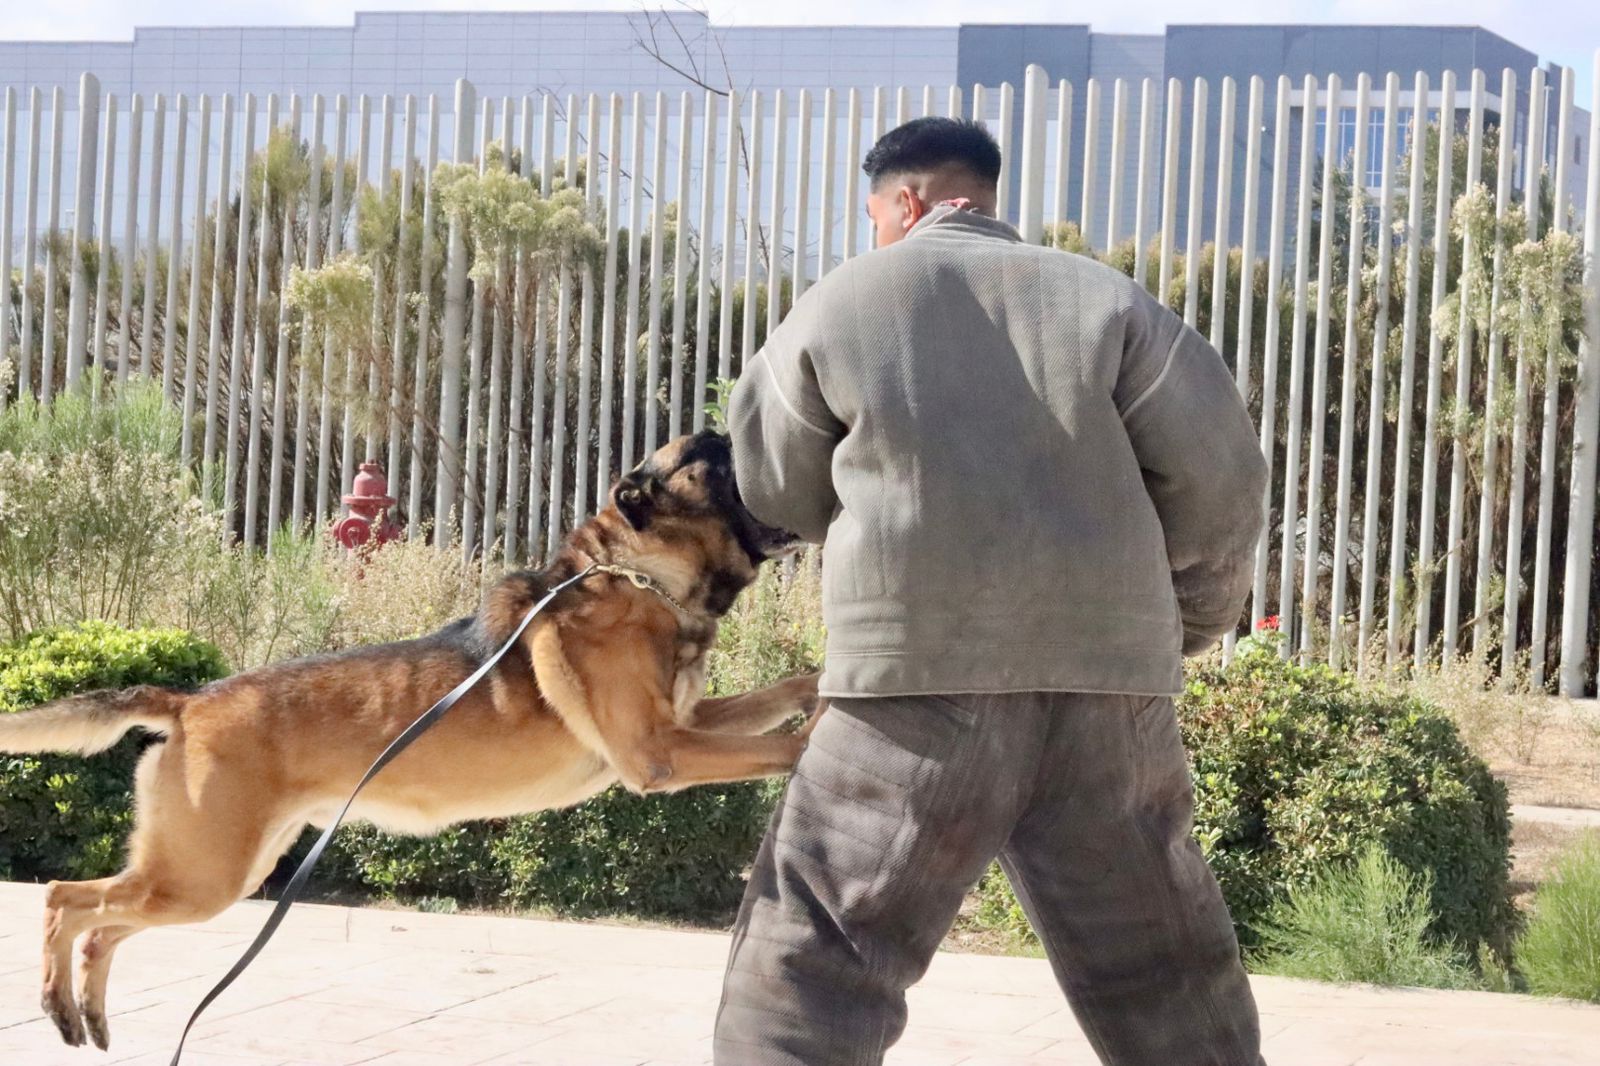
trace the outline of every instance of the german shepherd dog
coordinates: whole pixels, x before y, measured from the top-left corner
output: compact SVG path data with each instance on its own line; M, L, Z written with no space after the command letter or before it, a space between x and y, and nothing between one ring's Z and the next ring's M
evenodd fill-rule
M136 818L126 869L111 878L49 884L45 903L42 1005L68 1045L109 1046L104 997L112 954L121 941L146 927L205 921L256 889L307 825L326 825L376 755L420 713L478 668L549 588L597 563L623 572L596 572L560 595L530 626L513 650L430 731L370 783L351 815L392 831L425 836L460 821L500 817L576 804L618 781L639 794L784 774L795 764L810 731L767 734L789 718L818 711L816 675L796 677L757 692L703 699L708 658L720 620L766 560L793 550L795 538L758 522L739 500L727 439L704 432L669 443L614 485L608 507L573 531L545 571L511 573L488 590L478 613L422 638L269 665L185 693L148 686L84 694L0 718L0 752L102 752L136 725L167 737L143 755L135 779ZM75 995L71 947L82 937Z

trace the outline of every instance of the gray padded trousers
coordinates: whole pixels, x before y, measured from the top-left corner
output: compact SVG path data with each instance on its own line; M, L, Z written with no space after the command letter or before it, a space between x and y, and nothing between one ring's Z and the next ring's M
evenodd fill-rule
M715 1036L717 1066L876 1066L906 1028L905 990L921 978L965 897L997 855L1044 947L1064 994L1100 1059L1109 1066L1260 1066L1258 1017L1226 906L1191 833L1193 791L1171 699L1099 694L1020 694L835 699L813 733L760 850L735 930Z

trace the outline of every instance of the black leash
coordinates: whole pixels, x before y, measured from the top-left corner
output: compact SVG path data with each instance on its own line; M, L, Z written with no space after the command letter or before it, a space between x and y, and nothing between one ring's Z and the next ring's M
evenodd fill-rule
M301 894L312 872L358 795L373 777L437 722L470 690L485 677L513 646L534 618L562 591L595 572L597 567L591 566L552 589L529 610L502 646L469 676L438 701L394 739L368 769L336 817L325 829L294 873L257 936L230 970L203 998L186 1023L169 1066L178 1066L189 1033L200 1016L218 996L234 982L258 955L280 926L289 909Z

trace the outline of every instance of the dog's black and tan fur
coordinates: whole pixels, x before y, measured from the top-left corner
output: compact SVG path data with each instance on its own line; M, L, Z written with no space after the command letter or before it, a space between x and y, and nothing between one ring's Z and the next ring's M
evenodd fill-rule
M722 617L764 560L791 548L792 537L754 521L738 499L727 440L706 432L670 443L617 483L609 507L572 533L546 571L512 573L489 591L478 614L420 639L287 662L243 673L187 694L148 687L83 695L0 719L0 752L101 751L136 725L167 736L143 756L136 775L137 817L125 870L108 879L50 884L45 911L43 1006L68 1044L109 1045L104 997L112 953L120 942L144 927L203 921L254 890L306 825L326 824L378 752L422 711L463 679L509 636L524 613L551 587L595 562L623 566L651 575L674 601L613 574L597 573L560 595L526 632L516 648L434 728L371 782L352 815L401 833L428 834L454 823L576 804L617 781L640 793L782 774L794 766L807 732L763 735L786 719L817 710L815 677L800 677L736 698L704 698L706 659ZM72 946L82 938L75 995L72 987Z

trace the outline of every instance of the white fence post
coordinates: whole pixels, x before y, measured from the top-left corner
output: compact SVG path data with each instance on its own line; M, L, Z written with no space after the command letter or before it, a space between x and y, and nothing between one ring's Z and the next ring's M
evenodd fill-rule
M778 89L773 96L773 142L772 179L770 194L770 226L768 246L767 283L767 314L764 339L769 339L782 317L782 294L786 176L786 154L788 138L788 119L784 89ZM903 121L903 113L897 116L897 125ZM904 92L899 101L904 105Z
M1336 667L1341 663L1348 571L1350 512L1353 480L1356 386L1358 377L1359 317L1366 240L1365 197L1370 91L1370 76L1363 72L1358 78L1355 111L1355 139L1349 200L1349 256L1346 274L1345 317L1341 356L1340 418L1335 529L1329 609L1328 655L1330 663Z
M999 131L998 140L1001 152L1002 165L998 188L997 207L997 217L1003 220L1009 220L1011 216L1011 174L1014 164L1013 137L1014 119L1014 88L1010 82L1005 82L1000 86L999 101Z
M1208 88L1206 80L1197 78L1194 83L1194 97L1192 105L1190 173L1186 214L1187 222L1184 252L1185 258L1185 296L1183 317L1186 324L1192 328L1198 328L1200 261L1203 227L1203 205L1204 201Z
M287 411L289 384L293 316L283 306L282 299L288 288L294 261L296 223L298 216L297 194L287 198L283 206L283 232L279 254L279 292L273 385L267 520L267 543L270 551L273 536L281 524L286 455L290 446ZM302 99L298 93L291 96L288 136L292 145L299 148L302 124ZM398 469L391 465L390 474L398 486ZM251 472L257 471L259 459L251 458ZM258 424L252 423L252 437L257 436ZM308 244L315 238L308 233Z
M199 102L198 121L200 134L197 154L194 216L190 268L189 272L183 383L183 423L180 455L182 463L187 469L193 458L193 429L197 399L197 370L200 334L199 322L206 242L205 238L206 194L210 154L211 105L209 96L202 95ZM170 350L174 334L176 286L170 284L170 278L177 276L175 267L169 278L169 307L166 345ZM175 228L182 228L176 210L173 222Z
M1290 80L1285 74L1278 79L1274 133L1273 182L1270 213L1267 294L1264 335L1264 360L1259 442L1267 467L1267 484L1264 509L1266 516L1258 543L1252 589L1252 631L1259 627L1266 615L1271 504L1273 493L1272 473L1275 453L1275 417L1281 341L1280 312L1284 249L1283 227L1287 194L1287 167L1291 113Z
M170 402L173 398L176 374L176 339L181 293L184 228L184 196L188 115L188 97L181 94L176 99L174 122L175 135L171 213L165 301L162 325L162 390L164 399ZM201 244L201 239L198 228L192 238L194 244ZM204 162L199 167L203 182Z
M1099 134L1100 86L1098 81L1092 78L1087 83L1085 93L1085 111L1083 135L1084 149L1083 153L1079 226L1079 234L1086 245L1092 249L1098 190L1097 153Z
M398 243L395 254L395 298L392 306L390 387L388 403L386 473L397 497L402 472L403 440L400 412L403 401L402 383L405 376L405 352L407 308L406 292L410 286L410 264L408 260L408 243L403 240ZM400 186L399 217L401 227L408 226L414 202L417 119L417 101L414 94L406 94L404 101ZM417 288L426 288L426 278L419 278ZM385 152L385 166L390 165Z
M723 180L723 209L721 235L719 281L720 299L719 307L717 376L720 381L732 377L734 289L734 250L737 237L737 215L739 159L743 141L741 118L741 99L737 91L728 94L728 122L725 140L725 166ZM854 89L850 92L852 136L859 131L859 101ZM844 257L849 257L853 233L851 213L847 211Z
M1414 602L1414 628L1413 661L1418 664L1424 663L1431 637L1435 529L1437 525L1438 423L1442 377L1443 333L1430 325L1424 415L1421 493L1418 518L1419 539L1414 571L1418 578ZM1452 199L1455 92L1455 72L1446 69L1442 77L1440 115L1433 237L1434 261L1430 310L1444 303L1450 244L1449 222Z
M1286 638L1281 648L1286 657L1297 647L1294 573L1298 550L1300 470L1303 435L1304 387L1312 216L1312 175L1315 163L1315 116L1319 86L1315 77L1308 74L1303 82L1297 206L1293 316L1291 327L1290 376L1282 514L1282 533L1280 546L1279 603L1280 627Z
M1109 252L1116 248L1120 232L1121 217L1123 212L1123 191L1126 148L1125 144L1126 134L1127 81L1118 77L1113 84L1113 101L1111 113L1111 134L1107 200L1106 233L1104 247Z
M1539 472L1539 488L1532 612L1530 685L1536 690L1544 690L1548 658L1548 609L1553 531L1560 397L1559 352L1556 343L1547 346L1544 380L1545 400L1543 411ZM1560 80L1557 122L1556 158L1550 226L1553 233L1565 233L1567 220L1566 206L1569 177L1568 145L1574 89L1574 71L1563 67Z
M761 239L760 204L760 181L762 161L762 126L761 93L756 89L749 94L750 121L748 172L748 185L746 197L746 227L744 263L744 281L740 360L740 371L756 351L756 322L757 318L756 289L758 254ZM882 116L880 108L875 115L875 121ZM881 101L881 89L876 93Z
M1595 523L1597 450L1600 446L1600 262L1600 125L1600 50L1596 51L1592 81L1593 88L1588 133L1587 182L1584 248L1587 266L1585 276L1585 327L1580 341L1579 368L1575 405L1572 466L1564 583L1559 692L1568 698L1583 695L1585 668L1590 663L1588 621Z
M1141 91L1134 230L1134 278L1139 285L1147 290L1151 287L1148 274L1149 233L1152 189L1151 172L1154 150L1153 140L1158 128L1156 85L1154 79L1146 78L1141 81Z
M1513 426L1510 450L1510 481L1507 517L1501 659L1502 671L1509 671L1515 663L1519 646L1520 603L1523 589L1522 577L1523 531L1522 518L1526 487L1526 461L1531 382L1527 344L1520 340L1516 346ZM1531 74L1527 136L1523 157L1525 175L1523 184L1527 240L1537 239L1540 227L1540 198L1537 192L1543 165L1545 113L1545 72L1537 67Z
M1446 541L1446 582L1441 630L1442 642L1441 661L1447 664L1455 660L1459 633L1461 575L1465 552L1463 534L1467 464L1467 441L1459 429L1452 434L1451 484ZM1483 126L1486 86L1484 71L1474 70L1471 77L1468 158L1464 193L1476 191L1481 183ZM1456 344L1455 401L1457 417L1470 406L1472 381L1473 323L1469 299L1460 299ZM1470 263L1477 253L1472 234L1469 229L1463 237L1462 264ZM1458 290L1463 289L1462 279L1458 279Z
M89 295L83 253L91 234L95 204L95 185L99 118L102 102L99 82L92 74L84 73L80 80L79 103L79 127L76 163L77 169L72 234L68 328L65 364L66 383L69 388L76 383L84 368L87 352ZM114 100L108 110L114 115ZM52 325L47 315L46 329Z
M1062 78L1057 84L1057 134L1055 164L1055 186L1053 192L1052 223L1057 229L1068 221L1067 217L1070 181L1070 155L1072 135L1072 112L1073 86ZM952 92L959 92L958 88L952 86Z
M644 418L644 446L640 457L647 457L655 451L659 443L660 406L658 397L662 351L662 326L665 277L664 247L667 235L665 214L668 201L666 196L667 106L665 93L658 92L655 97L654 144L652 153L649 267L650 289L649 297L644 392L639 401ZM781 160L778 169L781 175Z
M709 366L712 293L710 269L711 259L711 236L715 220L715 185L713 177L717 155L716 140L718 113L718 95L708 89L705 96L705 114L702 132L701 198L698 217L699 225L700 252L696 266L695 351L693 390L692 431L699 432L705 426ZM827 97L828 117L824 125L831 132L833 97L831 89ZM826 242L819 270L826 271ZM829 229L824 207L824 243ZM608 279L608 294L614 291L614 284ZM608 211L608 219L614 212L614 203Z
M300 351L297 387L294 463L289 513L289 522L296 531L302 529L309 458L308 444L312 393L311 366L316 347L310 314L300 315ZM321 194L324 153L325 98L317 93L312 102L312 130L310 142L310 176L308 188L307 244L305 263L307 272L317 269L321 261ZM421 512L418 505L414 508L411 532L415 533L416 513Z
M792 299L798 301L808 286L811 135L813 113L811 92L803 89L799 95L797 121L797 148L795 166L795 218L793 252L791 259Z
M63 179L63 154L65 95L59 85L52 93L52 127L44 275L44 292L42 306L40 402L49 403L54 390L56 346L56 280L59 270L56 251L61 205L61 187Z
M154 374L154 334L157 287L157 265L160 257L156 253L160 235L162 190L165 160L164 153L166 102L164 95L159 93L154 96L151 118L152 138L150 153L150 189L146 228L147 242L144 277L144 295L141 319L140 348L140 374L148 378ZM180 259L179 246L175 240L169 245L168 254L172 259Z
M8 86L5 91L3 139L5 144L3 162L0 166L0 365L11 360L10 327L11 287L11 248L13 240L13 203L15 199L16 115L16 91ZM8 387L0 381L0 411L4 410L8 396ZM19 397L26 393L27 382L19 380L17 384Z
M24 247L22 263L22 278L31 280L34 274L37 245L37 213L42 117L42 93L34 86L29 95L29 133L28 166L25 188L24 227ZM34 314L31 283L21 286L21 307L17 380L19 397L32 392L32 349Z
M104 371L105 336L109 319L107 303L112 247L113 202L118 118L118 100L114 94L107 94L103 102L105 110L104 141L100 154L98 220L95 230L98 266L95 273L94 318L90 332L87 368L90 374L90 392L95 397L100 397Z
M1402 333L1401 371L1392 498L1388 610L1386 624L1386 663L1391 669L1397 665L1402 649L1400 640L1407 587L1406 576L1411 434L1414 401L1420 255L1423 242L1422 214L1425 171L1422 141L1425 125L1428 79L1425 73L1417 72L1414 89L1410 139L1410 175L1406 232L1407 262Z
M127 160L127 181L122 248L121 284L119 298L119 327L117 381L126 381L132 356L132 303L134 267L137 251L137 219L141 178L141 159L144 111L142 95L135 93L130 102ZM109 205L114 189L112 180L113 170L107 157L105 199ZM103 344L103 338L97 336L96 343ZM153 253L155 242L153 237L150 243ZM102 267L102 275L109 272Z
M267 167L263 166L259 212L257 263L257 285L255 295L255 326L251 349L251 369L249 385L248 441L245 453L244 526L244 543L247 548L255 547L257 518L259 513L260 447L264 414L262 408L268 337L266 309L269 298L269 262L272 232L270 175ZM275 93L268 96L266 115L267 147L269 151L278 116L278 97ZM236 334L234 363L241 363L240 340ZM246 155L245 183L249 182L250 155ZM271 549L271 532L269 527L266 546ZM237 444L230 440L230 455Z
M554 556L565 529L565 498L567 402L571 333L573 272L570 255L563 254L558 272L558 282L551 432L551 471L548 494L548 512L546 522L546 558ZM565 113L564 178L570 188L576 175L576 130L577 96L569 93ZM658 94L658 119L662 116Z
M521 510L524 493L522 485L523 457L529 449L528 417L524 411L528 370L527 328L528 308L526 298L527 272L525 246L519 244L514 253L513 296L511 304L510 389L511 394L505 457L506 467L504 538L503 558L509 566L524 561L536 545L521 540L522 530ZM520 131L517 143L521 151L517 176L528 181L533 173L533 119L531 98L525 94L520 101L519 117ZM425 337L419 337L417 362L420 369L426 350ZM617 119L618 97L612 95L613 124ZM602 447L609 445L608 434L602 432ZM615 175L614 152L611 157L610 174ZM537 480L541 472L534 472L529 480ZM542 374L542 366L534 370Z
M217 419L220 399L223 291L229 214L225 206L232 192L233 128L235 109L232 96L225 93L222 103L222 131L216 217L214 227L210 312L207 338L207 372L203 443L201 455L203 494L212 498L216 485L215 457L218 442Z
M1478 532L1473 647L1473 657L1480 660L1489 652L1490 632L1490 600L1494 571L1494 519L1497 502L1496 484L1498 469L1498 430L1495 418L1484 421L1483 470ZM1486 411L1497 411L1500 401L1503 337L1498 327L1505 254L1508 241L1502 238L1510 205L1514 152L1501 150L1498 154L1496 190L1496 241L1492 264L1490 331L1488 343L1484 406ZM1501 100L1516 99L1516 74L1510 67L1502 73Z
M600 421L594 506L596 512L605 506L612 477L612 429L614 424L616 340L618 248L620 227L619 206L623 113L623 96L614 92L610 97L607 133L607 162L604 198L605 230L605 255L602 273L604 288L602 313L600 364ZM706 188L711 188L709 165L706 171ZM709 262L709 256L702 254L702 267ZM705 288L702 286L700 300L705 303ZM516 349L521 360L521 344Z
M224 466L224 509L230 526L238 507L239 439L246 343L248 276L250 260L250 237L254 208L249 168L255 152L256 104L254 95L246 94L244 98L244 134L240 165L239 216L235 249L234 294L231 334L228 347L229 369ZM231 538L231 528L224 534ZM214 429L208 425L208 434Z
M858 198L861 173L859 167L861 160L861 104L859 91L853 87L848 93L845 165L845 185L843 210L844 222L841 261L850 259L858 250L857 226L861 211Z
M454 511L462 466L460 415L466 316L467 246L462 220L452 216L448 222L444 316L441 328L439 434L434 515L434 539L436 547L448 546L451 536L451 518ZM459 165L472 161L477 91L465 78L456 81L454 109L452 161ZM343 142L342 123L338 146L342 156Z
M99 81L93 74L85 74L78 82L78 156L74 163L77 191L72 208L72 245L70 249L72 290L67 301L67 387L72 387L83 372L83 363L88 352L88 328L90 309L90 282L83 266L83 246L88 245L94 217L94 166L101 100ZM46 314L46 331L54 324Z
M1161 177L1162 185L1161 238L1156 298L1165 307L1169 303L1177 208L1178 169L1181 139L1183 89L1181 80L1173 78L1168 81L1167 105L1165 111L1165 137Z
M1024 81L1022 161L1019 220L1019 227L1024 243L1035 244L1042 242L1044 229L1044 168L1045 158L1047 77L1042 67L1031 63L1027 68Z
M1330 211L1323 210L1319 227L1311 397L1311 427L1307 464L1305 522L1299 637L1301 664L1307 663L1314 639L1321 559L1320 536L1322 512L1322 490L1326 429L1328 360L1330 338L1333 226L1328 224ZM1334 176L1338 163L1339 103L1342 84L1338 75L1331 75L1326 83L1324 140L1321 154L1322 172L1319 202L1325 206L1334 203ZM1307 241L1310 230L1303 230L1298 239ZM1305 109L1302 121L1308 121L1313 112Z
M670 375L668 385L669 401L667 439L673 439L681 435L687 317L688 273L686 267L689 238L691 163L694 126L694 107L692 95L686 91L680 95L680 112L678 126L678 164L675 194L676 213L673 246L672 329Z

